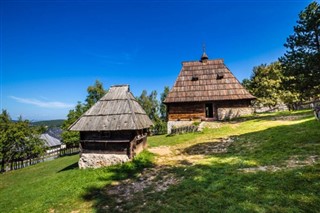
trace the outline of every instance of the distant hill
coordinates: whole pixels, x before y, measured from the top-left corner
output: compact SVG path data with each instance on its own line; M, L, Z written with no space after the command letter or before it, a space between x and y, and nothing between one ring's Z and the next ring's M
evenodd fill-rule
M61 127L64 121L63 119L59 119L55 120L51 120L41 121L32 122L31 124L35 126L42 126L40 125L51 127Z

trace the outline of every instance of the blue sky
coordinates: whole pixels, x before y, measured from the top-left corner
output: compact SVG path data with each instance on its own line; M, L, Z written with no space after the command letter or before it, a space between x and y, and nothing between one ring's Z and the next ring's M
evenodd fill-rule
M202 44L206 43L206 51L210 59L223 58L225 63L239 80L250 77L253 67L265 63L273 62L285 52L283 45L289 35L293 33L293 27L296 23L299 13L312 1L300 0L254 0L229 0L181 1L177 0L155 1L95 0L91 1L41 0L5 0L1 3L0 68L1 74L0 109L7 109L14 120L20 115L25 119L34 120L59 119L65 118L68 112L79 101L84 101L87 93L85 89L97 79L103 82L105 88L118 84L129 84L134 96L139 96L144 88L148 91L157 90L160 94L165 86L172 87L181 68L181 61L198 60L202 53Z

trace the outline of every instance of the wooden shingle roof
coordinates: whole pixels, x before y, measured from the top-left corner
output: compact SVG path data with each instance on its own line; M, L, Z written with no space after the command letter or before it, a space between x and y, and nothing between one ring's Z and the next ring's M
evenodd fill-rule
M148 128L153 125L146 113L140 105L136 100L130 91L128 85L120 85L118 86L112 86L106 94L95 104L87 111L74 123L69 127L69 130L78 131L105 131L128 130L136 130Z
M225 65L222 59L215 59L217 60L191 61L182 63L182 68L179 74L173 87L163 103L190 102L212 101L231 100L250 100L255 99L240 83L231 72Z
M44 140L46 148L47 147L53 147L62 145L61 141L58 139L46 133L40 135L40 139Z

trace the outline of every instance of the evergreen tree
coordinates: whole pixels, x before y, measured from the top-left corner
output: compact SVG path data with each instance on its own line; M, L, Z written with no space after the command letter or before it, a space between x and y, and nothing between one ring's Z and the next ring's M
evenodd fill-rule
M157 93L155 90L150 93L150 95L149 96L146 90L143 90L140 96L136 98L139 103L145 111L146 113L153 122L157 122L160 120L158 112L159 108L159 103L157 99Z
M165 85L164 90L161 94L160 99L160 117L162 121L167 121L167 108L165 104L163 103L167 96L169 92L169 88L170 87L166 86Z
M320 5L315 0L305 8L306 9L299 14L299 19L296 26L294 28L294 33L287 38L287 41L284 45L287 49L286 53L279 59L282 65L284 74L287 78L283 85L285 86L286 90L299 95L300 101L312 99L316 99L320 92Z

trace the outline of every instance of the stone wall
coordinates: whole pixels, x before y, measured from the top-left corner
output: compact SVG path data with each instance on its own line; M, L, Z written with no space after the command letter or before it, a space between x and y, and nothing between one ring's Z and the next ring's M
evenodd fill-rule
M125 163L126 162L130 160L128 156L123 154L98 154L86 153L82 153L78 163L80 169L91 168L98 168L112 165Z
M218 120L222 121L224 120L228 120L236 117L253 114L254 113L254 109L251 107L224 107L222 108L218 108L217 110L218 116ZM198 122L196 121L168 121L167 124L167 133L170 134L171 134L173 126L174 127L178 127L189 126L193 124L194 122Z
M252 107L238 107L236 108L218 108L218 120L228 120L237 117L247 115L253 114L254 110Z
M270 107L272 108L269 107L257 106L254 107L254 111L257 113L272 112L283 111L287 111L288 109L288 107L284 104L279 104L274 107Z
M174 127L179 127L188 126L192 125L195 121L168 121L167 124L167 134L171 134L173 126Z

